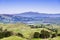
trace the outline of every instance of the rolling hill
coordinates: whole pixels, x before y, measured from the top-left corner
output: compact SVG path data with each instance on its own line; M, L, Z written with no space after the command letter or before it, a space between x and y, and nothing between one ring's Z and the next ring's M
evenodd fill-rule
M0 23L15 23L20 22L29 24L38 23L47 23L56 24L60 24L60 14L48 14L44 13L32 12L23 12L25 13L13 14L0 14Z

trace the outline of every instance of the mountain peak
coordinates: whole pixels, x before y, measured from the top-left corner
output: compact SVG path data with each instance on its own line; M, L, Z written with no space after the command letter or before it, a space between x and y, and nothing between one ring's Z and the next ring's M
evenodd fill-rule
M24 14L41 14L37 12L23 12L25 13L21 13Z
M35 17L36 15L40 16L40 13L36 12L23 12L25 13L21 13L20 16L27 17L27 16L30 17Z

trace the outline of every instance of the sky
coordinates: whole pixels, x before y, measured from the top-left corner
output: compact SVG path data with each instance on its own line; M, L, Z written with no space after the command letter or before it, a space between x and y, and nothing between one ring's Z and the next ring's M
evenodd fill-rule
M0 14L14 14L26 12L32 12L30 11L34 12L45 13L49 13L47 14L51 13L50 14L60 13L60 0L0 0Z

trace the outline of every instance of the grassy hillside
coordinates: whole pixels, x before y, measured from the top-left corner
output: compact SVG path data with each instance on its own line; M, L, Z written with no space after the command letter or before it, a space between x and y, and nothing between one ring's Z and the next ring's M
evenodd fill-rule
M3 40L25 40L27 39L16 36L11 36L11 37L0 39Z
M37 38L31 38L31 37L34 33L35 32L39 32L40 33L42 29L49 31L51 31L45 28L29 28L31 27L27 25L22 23L17 23L15 24L0 24L0 27L3 27L3 30L6 29L9 31L11 31L15 33L19 33L23 34L24 38L16 36L12 35L14 36L7 37L0 40L43 40L45 39ZM53 28L58 28L58 33L60 33L60 27L56 25L53 25ZM54 37L56 38L52 38L51 40L60 40L60 37ZM50 27L51 29L51 26L46 26L45 24L46 27ZM50 40L50 38L47 39Z

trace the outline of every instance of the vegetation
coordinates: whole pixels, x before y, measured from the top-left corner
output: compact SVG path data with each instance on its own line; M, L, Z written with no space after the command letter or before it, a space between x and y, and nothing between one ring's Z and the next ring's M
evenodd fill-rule
M45 25L42 24L38 25L28 25L21 23L17 23L15 24L0 24L0 39L3 40L39 40L46 39L51 40L49 39L53 40L54 39L59 40L60 38L59 39L60 35L60 28L59 30L60 27L57 25L53 25L55 24L51 25L52 24ZM42 35L42 36L41 37L41 35Z

